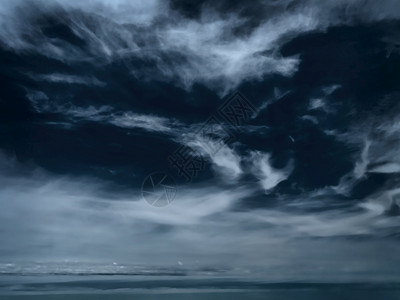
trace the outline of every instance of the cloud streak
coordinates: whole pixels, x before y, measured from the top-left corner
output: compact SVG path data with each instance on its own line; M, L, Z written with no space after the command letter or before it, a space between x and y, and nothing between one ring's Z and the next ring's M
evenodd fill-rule
M379 6L372 1L327 1L323 3L310 0L288 6L266 1L263 10L277 11L258 21L258 26L248 28L248 34L238 34L234 31L239 28L247 28L249 19L234 12L223 14L217 10L204 6L198 19L188 19L172 9L165 1L148 1L144 4L140 2L97 0L83 2L79 1L57 1L52 3L42 0L29 2L21 1L5 1L2 5L2 28L0 32L0 40L3 45L18 52L31 51L71 64L82 62L95 62L100 65L122 60L128 63L133 59L141 61L141 66L133 66L131 72L135 77L147 80L164 80L173 82L186 89L190 89L197 82L217 91L224 96L242 83L251 80L259 80L271 74L279 74L283 76L291 76L298 70L299 57L282 57L279 53L280 47L287 41L304 33L324 30L330 26L360 22L369 22L387 19L399 19L395 1L385 1ZM54 18L68 33L67 37L63 36L52 36L46 31Z
M338 211L334 210L310 213L303 211L285 210L284 206L278 208L247 210L235 210L237 206L254 193L254 189L238 187L229 190L208 186L179 187L179 197L168 207L160 209L150 206L139 197L139 191L122 191L116 194L105 194L99 189L103 183L90 177L82 178L57 177L39 169L32 169L24 176L1 176L0 200L2 207L0 220L2 229L0 236L3 242L0 247L3 261L14 260L20 256L42 262L57 260L61 261L110 262L156 265L176 265L179 259L189 268L199 268L209 266L250 268L250 272L271 280L281 277L291 278L292 274L280 271L300 259L305 265L318 265L321 269L310 278L339 279L338 275L349 265L359 268L363 278L374 278L375 265L367 259L372 257L382 263L380 271L390 268L382 257L375 255L374 243L366 241L355 242L340 240L342 236L374 235L378 236L398 223L398 217L385 218L383 212L374 208L367 202L358 210ZM13 171L22 167L2 157L3 170ZM345 248L353 243L363 247L357 258ZM335 240L313 240L317 238L339 237ZM382 243L394 250L395 246L388 241ZM258 272L260 267L268 269L268 274ZM292 252L293 247L311 250ZM304 266L295 270L297 275L304 271ZM318 256L314 252L315 247L319 247ZM329 264L334 258L335 266ZM311 197L305 194L297 197ZM277 271L279 275L272 275Z

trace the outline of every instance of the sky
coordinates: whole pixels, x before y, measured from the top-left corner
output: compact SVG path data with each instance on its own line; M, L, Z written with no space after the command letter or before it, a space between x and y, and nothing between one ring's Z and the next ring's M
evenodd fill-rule
M400 74L400 5L399 1L337 0L194 1L62 0L3 0L0 5L0 266L25 262L78 262L108 265L113 263L149 266L170 266L189 269L213 268L241 272L242 276L261 276L268 280L317 280L328 281L399 280L400 162L399 82ZM155 190L149 180L168 178L157 191L167 202L151 205L149 198Z

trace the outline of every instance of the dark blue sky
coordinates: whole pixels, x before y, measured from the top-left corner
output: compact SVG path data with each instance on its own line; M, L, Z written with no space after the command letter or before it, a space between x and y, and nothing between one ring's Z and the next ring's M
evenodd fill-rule
M278 270L283 278L301 277L338 279L344 272L349 279L398 278L398 271L392 267L398 262L399 207L400 139L399 131L400 27L400 7L395 1L348 1L156 1L140 2L98 0L90 2L74 1L20 1L1 3L0 56L0 166L0 200L2 208L0 215L0 261L62 261L68 259L83 261L120 261L141 264L173 265L180 261L192 268L217 264L228 268L242 267ZM152 207L142 199L141 186L146 177L154 172L168 173L176 183L176 195L172 204L162 208ZM186 149L187 159L201 159L203 166L188 180L171 165L171 156L180 149ZM239 91L249 113L237 124L230 124L222 112ZM219 149L210 154L208 146ZM288 265L294 273L283 271Z

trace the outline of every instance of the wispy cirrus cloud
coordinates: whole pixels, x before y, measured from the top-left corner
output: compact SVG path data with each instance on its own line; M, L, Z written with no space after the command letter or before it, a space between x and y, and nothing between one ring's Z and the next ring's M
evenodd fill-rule
M78 84L85 85L102 87L106 85L106 83L101 81L94 77L90 76L89 77L58 73L53 73L51 74L29 74L30 77L37 81L44 81L57 83L74 84Z
M83 121L88 121L112 124L118 127L129 129L134 128L141 129L150 132L159 132L161 133L179 135L183 124L177 120L159 116L152 114L141 114L128 111L123 112L115 110L113 107L105 105L101 106L93 106L93 105L85 107L66 103L61 104L50 99L43 93L38 91L34 92L30 91L27 95L36 111L40 113L57 113L69 118L72 123Z
M279 54L280 47L287 41L304 33L324 30L330 26L360 22L367 22L399 18L395 2L388 0L378 6L372 1L326 1L322 3L310 0L290 5L266 1L259 9L266 12L266 17L259 19L256 26L248 26L249 18L235 11L224 13L204 5L200 12L199 18L191 19L172 9L168 2L154 1L141 2L97 0L83 2L77 1L64 1L50 2L42 0L29 2L21 1L5 1L1 8L2 17L0 35L0 40L3 45L16 51L32 51L70 64L84 62L89 62L99 65L120 61L138 60L143 63L132 67L131 74L145 80L167 80L189 90L194 84L199 83L217 91L221 95L225 95L242 83L251 80L259 80L270 74L290 76L296 72L300 61L299 56L285 57ZM46 31L53 26L53 20L69 34L65 36L53 36ZM239 28L247 28L247 34L237 34Z
M350 237L363 235L382 236L398 223L398 217L387 218L382 210L378 210L366 201L359 209L308 211L299 206L300 210L286 210L284 205L276 208L250 209L236 210L238 206L256 191L248 187L224 188L205 186L179 187L179 195L171 205L161 209L154 208L141 199L139 191L120 191L111 195L101 191L102 182L90 177L74 178L66 176L57 176L39 169L32 169L23 176L10 176L10 171L23 167L2 155L1 160L2 170L0 178L4 184L0 188L0 222L2 229L0 236L3 242L0 246L3 260L16 262L20 256L37 261L77 261L102 263L106 265L111 262L168 266L174 266L180 261L188 268L203 268L208 266L238 268L253 276L260 276L264 279L291 278L296 279L312 266L319 266L314 273L308 273L312 280L340 280L350 265L358 272L347 271L349 278L373 279L383 273L394 278L398 275L389 266L399 259L395 255L389 265L387 258L376 253L376 243L367 240L351 241ZM303 266L297 265L294 274L283 271L301 258ZM382 240L379 246L394 250L399 247L389 241ZM354 251L347 251L354 244L363 248L354 255ZM303 194L295 197L303 197L306 203L311 195ZM259 273L261 268L269 270Z
M294 167L291 160L284 169L277 169L272 166L270 161L271 157L269 153L262 153L258 151L252 151L248 160L252 163L251 168L252 172L260 181L261 185L265 191L269 191L275 187L281 182L287 179L291 173Z

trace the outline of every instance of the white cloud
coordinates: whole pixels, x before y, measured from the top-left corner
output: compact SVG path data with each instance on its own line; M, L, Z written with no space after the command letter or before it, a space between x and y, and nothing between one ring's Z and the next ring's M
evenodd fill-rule
M325 131L325 133L336 137L339 141L344 143L353 151L354 167L352 171L341 178L338 185L334 188L336 192L349 196L353 188L357 183L368 178L371 173L382 173L391 174L400 173L400 158L398 150L400 146L400 128L398 119L400 107L397 103L398 98L398 94L391 94L386 96L377 103L377 107L384 108L381 112L372 111L368 115L367 111L362 119L358 118L354 120L353 124L345 132ZM395 181L389 181L379 189L378 194L384 194L395 187Z
M336 84L328 86L322 88L323 92L328 96L341 87L341 85L337 85Z
M365 143L363 148L361 152L361 156L359 160L356 163L354 169L354 174L357 179L361 178L365 175L369 162L370 162L368 156L369 158L369 150L371 146L371 141L367 140L365 140Z
M37 91L31 91L26 94L36 111L41 113L45 112L58 113L63 114L71 119L72 124L73 123L80 120L84 120L107 123L123 128L139 128L151 132L158 132L176 135L181 135L183 124L176 120L158 116L151 114L140 114L132 112L116 112L114 108L110 106L93 106L83 107L70 104L59 104L50 100L44 93Z
M322 111L329 114L330 113L334 113L336 112L335 108L331 107L333 106L329 104L327 99L325 98L314 98L310 100L308 109L311 110L317 110Z
M250 154L250 158L249 158L252 163L251 170L254 175L260 179L260 183L267 192L275 187L281 182L287 179L291 173L293 169L292 162L289 162L287 166L283 169L276 169L271 166L270 158L270 154L266 153L262 153L257 151L255 151Z
M215 168L219 174L220 173L224 174L228 179L235 179L240 176L243 172L240 165L241 160L240 156L235 153L232 149L227 146L223 146L212 158L212 162L215 164Z
M126 112L122 114L113 114L108 118L108 122L114 125L124 128L140 128L149 131L169 133L174 133L173 130L182 125L177 121L166 118L153 115L148 115L138 114L131 112Z
M310 100L309 109L314 109L323 108L325 105L325 103L324 99L319 98L315 98Z
M385 163L387 164L383 164L370 168L368 171L368 172L373 173L399 173L400 171L400 164L396 163Z
M309 121L315 124L318 124L319 122L317 118L313 116L309 115L304 115L300 117L301 119L305 121Z
M30 77L36 80L41 81L45 81L59 83L74 84L78 84L95 86L99 86L101 87L106 85L107 84L103 82L94 77L90 76L87 77L67 74L55 73L51 73L53 74L29 74Z
M278 87L275 87L274 90L274 94L272 98L265 101L258 107L252 116L252 118L256 118L260 113L263 110L268 108L268 106L283 98L285 96L291 92L290 90L284 91L285 92L281 91Z
M210 160L213 165L213 170L223 178L221 179L229 181L237 179L243 172L241 168L241 158L239 154L238 154L221 140L211 138L205 136L193 135L189 133L181 142L192 148L195 151L207 159Z
M215 88L223 88L222 95L226 94L244 80L262 79L264 75L276 73L286 76L290 76L296 71L299 60L295 58L284 58L277 56L262 54L261 52L274 49L279 38L286 33L304 27L311 26L306 18L293 19L271 20L255 31L249 36L242 39L236 38L230 32L231 28L238 26L242 21L233 16L228 19L216 19L206 15L202 20L198 21L183 22L166 28L165 33L161 35L161 44L168 49L188 57L187 63L175 65L170 76L177 76L186 88L190 88L194 82L200 82ZM294 23L300 21L305 23Z
M34 168L25 176L15 177L12 172L22 167L18 163L1 156L0 215L1 237L0 252L9 254L2 256L3 260L18 264L18 258L36 261L59 261L96 262L101 270L108 270L107 266L113 262L124 264L169 266L181 261L187 268L229 267L244 274L260 276L265 279L304 279L305 274L315 280L343 280L343 270L351 266L364 272L345 272L349 278L374 278L382 273L396 275L388 271L399 258L395 254L390 262L373 246L377 244L369 240L333 239L328 238L364 234L378 235L396 226L398 219L384 217L383 210L375 209L367 203L358 210L326 210L311 212L295 209L285 210L284 204L278 208L234 210L234 208L253 194L254 190L241 187L220 188L206 186L178 187L177 196L172 204L162 209L153 207L140 198L140 191L121 191L110 194L99 192L104 183L92 178L73 178L56 176ZM389 241L381 240L378 246L398 249ZM59 271L68 271L70 264L57 264ZM295 195L304 198L298 203L307 203L310 194ZM397 200L398 190L387 196ZM260 268L269 272L258 273ZM350 251L357 245L357 252ZM292 202L288 199L284 203Z
M187 19L170 10L166 1L128 1L124 0L58 1L52 2L41 0L31 2L4 0L1 9L2 14L0 40L3 44L17 51L33 51L69 63L86 61L98 64L105 64L117 60L134 58L152 63L156 67L131 68L134 75L147 80L169 80L187 89L195 83L202 83L224 95L246 80L259 80L270 74L292 75L296 72L299 62L299 57L283 57L279 55L279 48L284 42L304 33L317 30L324 30L330 26L360 22L369 22L387 19L398 19L400 15L397 5L394 1L384 1L377 5L371 1L305 1L287 8L283 5L277 9L246 35L235 35L233 29L243 26L246 19L233 13L222 15L210 9L203 9L200 18L196 20ZM47 37L34 23L41 14L51 15L66 23L77 37L85 41L88 46L85 50L60 39Z

